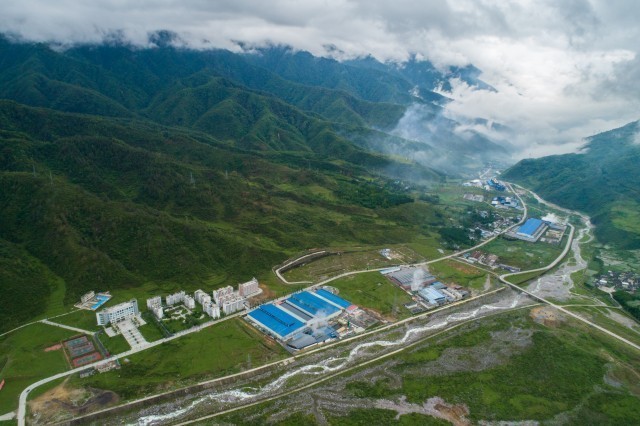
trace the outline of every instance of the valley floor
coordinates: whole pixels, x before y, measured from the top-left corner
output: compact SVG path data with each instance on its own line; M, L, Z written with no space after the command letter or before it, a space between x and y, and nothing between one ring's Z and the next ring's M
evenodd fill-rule
M59 318L57 323L42 322L19 329L4 338L2 344L24 353L24 382L12 382L5 396L31 384L22 394L20 408L24 410L27 395L31 394L29 422L42 423L59 421L104 408L108 422L137 421L143 424L156 424L215 416L232 423L298 421L326 424L351 422L356 425L378 416L400 424L428 421L461 424L482 421L556 420L569 424L590 415L607 420L640 417L629 405L640 396L638 388L623 378L639 374L638 358L631 346L640 347L640 332L637 324L607 297L586 289L576 275L588 266L580 248L591 241L592 228L587 218L544 202L538 196L521 191L523 197L538 198L536 209L571 217L578 232L573 240L573 229L564 250L551 251L556 260L546 267L502 276L480 265L466 265L451 251L430 262L408 245L393 246L402 263L422 262L443 279L450 279L472 290L474 297L463 304L450 306L415 317L397 307L409 302L406 294L374 272L395 262L381 262L377 248L359 251L338 260L326 258L284 273L284 280L330 283L351 301L384 317L390 324L350 340L295 357L286 357L281 347L238 319L174 340L152 335L152 343L137 352L114 349L124 363L122 369L81 379L65 368L62 353L46 349L36 331L45 328L62 333L58 341L92 327L81 313ZM213 389L199 387L194 394L140 407L138 403L111 412L108 407L155 393L164 388L169 390L201 383L206 377ZM583 378L580 389L560 386L566 375L590 375L569 358L578 357L599 374ZM59 358L58 375L32 386L33 366L42 363L49 375L52 371L50 358ZM283 417L281 406L309 407L291 412L290 418ZM485 250L502 241L493 238L477 245ZM503 383L523 383L512 396ZM0 411L11 411L11 400L1 398ZM580 355L567 345L570 341L592 355ZM75 401L60 399L60 389L69 389L64 395L74 395ZM210 380L238 372L245 373L232 379ZM532 296L506 289L499 281L515 287ZM606 329L610 336L589 330L588 326ZM534 388L526 388L527 377L533 377ZM18 411L18 422L25 422L25 411ZM96 393L87 389L104 389L112 394ZM210 347L212 341L222 342L215 351ZM56 394L59 406L48 404Z

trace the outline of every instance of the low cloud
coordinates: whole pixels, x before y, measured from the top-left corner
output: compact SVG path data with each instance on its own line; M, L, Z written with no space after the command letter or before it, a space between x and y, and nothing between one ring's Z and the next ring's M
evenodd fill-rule
M635 0L524 0L516 2L497 0L398 0L391 2L380 0L276 0L268 2L245 0L224 0L213 2L198 0L105 0L93 3L70 0L23 0L0 2L0 31L20 39L54 43L62 47L76 43L96 43L116 37L138 46L150 46L149 34L163 29L179 34L179 44L198 49L223 48L237 51L244 47L285 44L320 55L341 59L369 55L383 61L403 62L415 53L445 70L446 66L474 64L483 71L482 77L498 92L477 91L457 81L448 95L455 100L447 106L446 116L463 121L478 117L507 126L512 132L493 136L507 138L523 157L576 149L583 137L637 120L640 95L637 82L640 75L639 43L640 33L640 11Z

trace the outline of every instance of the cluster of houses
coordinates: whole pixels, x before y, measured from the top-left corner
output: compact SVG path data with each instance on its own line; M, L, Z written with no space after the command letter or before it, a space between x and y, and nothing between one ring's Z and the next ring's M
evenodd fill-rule
M607 273L595 278L595 286L609 292L617 290L624 290L630 292L634 292L640 289L640 275L632 272L620 272L608 271Z
M501 268L510 272L518 272L521 270L520 268L505 264L499 262L499 258L497 255L476 250L472 252L466 252L461 255L460 258L471 264L479 264L490 267L492 269Z
M518 199L515 197L509 197L497 196L492 199L491 204L494 208L502 208L506 209L510 208L519 209L520 207Z

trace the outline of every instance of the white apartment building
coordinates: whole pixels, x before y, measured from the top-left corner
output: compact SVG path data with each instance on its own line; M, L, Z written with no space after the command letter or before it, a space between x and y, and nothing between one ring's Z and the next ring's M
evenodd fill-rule
M244 298L236 296L226 300L222 305L222 311L227 315L244 309Z
M161 305L154 305L151 309L152 313L156 316L157 319L161 319L164 317L164 313L163 308Z
M81 296L81 303L85 303L95 298L95 292L93 291L91 291Z
M137 301L136 299L129 300L131 301L121 303L112 307L107 308L97 313L96 314L98 326L102 326L116 322L123 319L135 316L139 313Z
M161 306L162 304L162 300L161 296L157 296L147 299L146 304L148 309L151 309L156 306Z
M205 292L201 290L197 290L194 294L194 299L195 297L196 302L204 306L205 304L206 303L211 302L211 296Z
M185 297L185 291L182 291L166 296L166 305L171 306L183 302Z
M222 300L233 295L234 291L232 286L227 286L213 291L212 293L213 299L216 303L217 304L222 304Z
M204 304L203 305L204 312L212 318L215 319L219 318L221 314L219 305L209 302L208 302Z
M260 291L258 280L254 277L249 281L238 285L238 292L240 296L244 297L248 297L255 294L259 293Z
M195 307L196 303L194 298L188 295L184 295L183 302L185 307L186 307L189 309L195 309Z

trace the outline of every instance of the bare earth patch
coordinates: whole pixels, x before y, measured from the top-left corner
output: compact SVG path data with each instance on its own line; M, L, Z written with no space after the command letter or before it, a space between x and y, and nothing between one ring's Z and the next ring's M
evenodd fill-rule
M433 397L428 399L421 405L406 402L406 396L401 396L398 401L384 400L377 400L374 407L378 408L396 411L397 413L396 420L402 415L414 413L424 414L449 421L455 426L467 426L472 424L466 417L469 413L468 407L462 404L449 404L439 397Z
M565 318L561 315L560 315L558 311L553 308L549 306L540 306L532 309L530 313L531 318L536 322L540 324L544 325L548 327L557 327Z
M76 389L67 387L65 382L46 392L35 399L29 402L29 409L32 414L32 424L51 424L75 416L99 410L108 406L116 404L120 399L114 392L95 389Z

